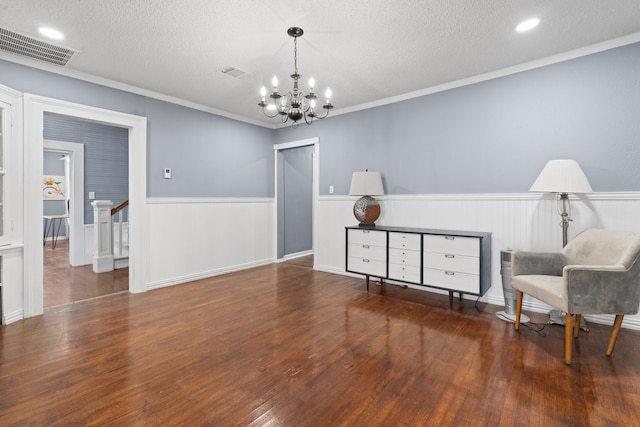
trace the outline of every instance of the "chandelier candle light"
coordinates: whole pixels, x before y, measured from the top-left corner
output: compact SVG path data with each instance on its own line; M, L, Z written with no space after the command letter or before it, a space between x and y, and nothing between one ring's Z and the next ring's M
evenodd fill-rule
M322 119L328 116L329 112L333 107L331 103L331 93L330 89L326 89L326 101L321 107L327 111L322 116L317 113L316 108L317 97L314 91L315 82L313 78L309 78L309 93L306 95L300 91L298 82L301 76L298 72L297 61L297 39L303 35L303 30L298 27L292 27L288 29L287 34L294 38L294 73L289 76L293 79L293 90L289 92L285 95L281 95L278 91L278 80L275 75L272 80L273 91L268 95L274 102L266 103L267 89L263 86L261 89L261 101L257 104L262 108L265 115L271 118L279 116L283 124L289 120L293 121L294 127L302 118L309 126L314 119Z

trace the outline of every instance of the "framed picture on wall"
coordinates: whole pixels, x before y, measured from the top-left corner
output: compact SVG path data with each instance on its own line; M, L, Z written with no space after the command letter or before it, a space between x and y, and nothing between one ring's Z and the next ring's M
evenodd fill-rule
M65 176L49 175L45 175L42 182L43 186L43 200L65 200L66 192L65 180Z

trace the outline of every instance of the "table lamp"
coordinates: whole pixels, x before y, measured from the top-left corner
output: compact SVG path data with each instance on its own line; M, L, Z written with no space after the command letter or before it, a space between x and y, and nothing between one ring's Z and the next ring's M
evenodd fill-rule
M353 172L349 194L353 196L363 196L355 202L353 209L354 216L359 222L359 227L375 227L375 221L379 218L381 210L378 201L371 196L384 195L382 180L379 172L364 170L366 171Z

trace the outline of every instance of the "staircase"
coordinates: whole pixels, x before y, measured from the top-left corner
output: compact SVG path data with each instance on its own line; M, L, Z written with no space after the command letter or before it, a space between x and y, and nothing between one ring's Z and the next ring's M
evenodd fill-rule
M124 220L124 213L128 213L128 206L129 200L127 199L111 210L112 221L113 245L114 269L125 268L129 266L129 222Z

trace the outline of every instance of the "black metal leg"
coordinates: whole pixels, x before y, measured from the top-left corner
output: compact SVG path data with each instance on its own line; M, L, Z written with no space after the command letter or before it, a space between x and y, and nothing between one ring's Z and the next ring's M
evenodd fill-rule
M62 221L61 219L58 219L58 223L57 232L55 229L54 232L52 244L52 249L55 249L57 241L58 235L59 237L59 232L61 227ZM54 225L54 230L55 228L55 223Z
M366 276L366 289L368 293L369 290L369 277L371 276L367 275Z
M453 301L454 293L453 291L449 291L449 297L450 309L453 309Z
M43 246L47 245L46 244L46 238L49 233L49 231L53 231L52 228L52 224L53 220L48 218L49 219L45 219L45 227L43 239Z

